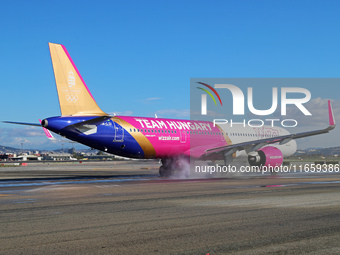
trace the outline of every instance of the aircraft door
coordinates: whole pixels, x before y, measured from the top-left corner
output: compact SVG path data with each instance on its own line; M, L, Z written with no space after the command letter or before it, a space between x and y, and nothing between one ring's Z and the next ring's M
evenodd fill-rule
M187 131L183 130L180 130L180 142L182 143L186 143L186 135Z
M117 119L113 121L114 129L115 133L114 131L114 141L117 142L123 142L124 140L124 128L123 128L120 120Z
M225 141L225 135L226 131L225 133L222 129L220 130L221 134L221 140L224 141Z

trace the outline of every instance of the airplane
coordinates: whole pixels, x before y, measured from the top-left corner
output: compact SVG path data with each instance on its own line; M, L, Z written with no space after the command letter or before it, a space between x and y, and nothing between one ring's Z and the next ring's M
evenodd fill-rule
M235 157L246 156L251 166L281 166L284 158L294 154L297 148L296 139L327 133L336 127L330 100L328 103L329 126L324 129L292 134L282 127L263 127L259 128L245 127L240 128L226 125L215 125L211 122L175 119L123 116L110 115L100 109L65 47L61 44L49 43L49 46L57 89L61 112L61 116L51 117L43 119L40 124L4 121L6 123L39 126L74 141L105 152L124 157L139 159L161 159L162 165L159 170L160 176L165 177L172 175L181 168L181 160L188 162L192 160L224 160L225 165L229 165Z

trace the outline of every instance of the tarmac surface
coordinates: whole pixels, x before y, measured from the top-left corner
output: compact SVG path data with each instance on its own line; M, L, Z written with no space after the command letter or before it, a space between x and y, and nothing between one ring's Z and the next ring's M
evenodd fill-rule
M213 178L209 176L178 179L159 178L158 173L159 164L155 162L116 162L53 163L30 163L26 166L0 167L0 254L208 254L340 254L340 175L336 173L289 173L273 175L267 174L244 174Z

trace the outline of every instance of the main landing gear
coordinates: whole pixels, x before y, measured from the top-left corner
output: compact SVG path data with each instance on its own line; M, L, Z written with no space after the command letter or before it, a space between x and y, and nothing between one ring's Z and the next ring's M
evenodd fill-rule
M161 177L169 177L173 176L177 177L186 177L186 178L190 176L190 158L188 157L177 157L173 158L161 159L162 163L162 165L159 169L159 173Z

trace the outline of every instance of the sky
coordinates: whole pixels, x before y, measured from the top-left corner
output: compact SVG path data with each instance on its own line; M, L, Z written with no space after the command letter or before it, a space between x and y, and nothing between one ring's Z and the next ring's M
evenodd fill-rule
M0 27L1 36L0 81L2 94L0 103L1 111L0 120L34 122L47 117L58 116L60 112L48 46L48 42L59 43L66 47L92 94L103 111L116 114L153 117L155 113L160 117L175 118L189 118L190 100L190 78L224 78L228 77L247 78L317 78L340 77L340 36L339 1L300 1L245 0L235 1L174 1L7 1L1 4ZM40 128L0 124L0 145L20 147L23 141L25 148L45 149L66 147L67 141L50 143ZM326 88L322 86L311 86L313 102L333 99L333 105L339 107L340 97L340 87ZM338 146L340 137L335 135L330 138L307 139L299 148Z

